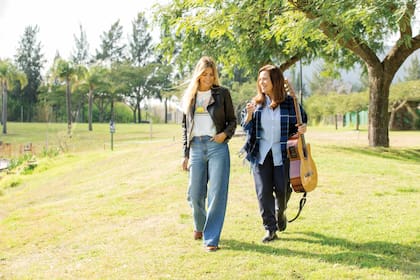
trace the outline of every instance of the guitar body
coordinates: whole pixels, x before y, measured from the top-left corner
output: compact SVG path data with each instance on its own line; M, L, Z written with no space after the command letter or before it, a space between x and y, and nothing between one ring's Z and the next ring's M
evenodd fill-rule
M299 135L289 139L287 145L287 150L290 162L290 182L294 191L297 192L309 192L315 189L317 185L318 178L317 173L316 166L311 156L310 144L304 145L303 135Z
M290 169L289 173L290 177L290 182L294 191L297 192L309 192L315 189L317 185L318 177L316 167L311 155L310 145L305 143L304 135L297 133L288 139L287 146L287 151L290 162ZM290 84L285 79L285 87L289 94L293 98L297 124L302 125L302 120L300 108L294 91Z

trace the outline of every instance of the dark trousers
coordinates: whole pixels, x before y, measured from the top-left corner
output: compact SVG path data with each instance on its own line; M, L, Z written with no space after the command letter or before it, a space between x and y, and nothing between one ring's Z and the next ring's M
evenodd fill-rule
M289 185L289 163L288 159L283 159L283 166L274 166L272 154L270 149L262 165L256 164L253 168L253 173L257 197L264 228L267 230L273 231L277 230L276 209L282 213L287 207L287 203L290 197L292 190Z

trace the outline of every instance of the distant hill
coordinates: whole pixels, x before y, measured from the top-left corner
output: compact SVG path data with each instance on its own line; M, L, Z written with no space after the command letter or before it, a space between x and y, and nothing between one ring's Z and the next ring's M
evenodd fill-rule
M302 67L303 82L305 90L309 91L308 85L312 78L314 74L320 70L322 61L320 60L316 60L309 64L303 64ZM343 70L341 72L341 76L344 81L349 83L349 85L360 85L361 66L355 66L355 68L349 71ZM397 72L394 78L393 83L397 83L404 80L406 75L406 71L410 64L412 59L417 56L420 60L420 50L416 50L411 56L410 55ZM286 71L285 75L287 76L288 74Z

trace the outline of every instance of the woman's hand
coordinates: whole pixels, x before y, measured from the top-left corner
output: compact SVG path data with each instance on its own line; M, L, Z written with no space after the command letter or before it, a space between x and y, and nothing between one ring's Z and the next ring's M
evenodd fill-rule
M296 125L298 128L298 133L300 134L304 134L306 132L307 128L306 124L302 124L300 125L296 124Z
M189 158L187 157L185 157L182 162L182 170L187 171L188 171L188 166Z
M251 102L250 102L246 104L247 115L246 122L247 124L252 118L252 116L256 108L255 104Z
M217 142L218 143L223 143L225 140L227 136L225 133L226 132L222 132L218 134L217 134L213 137L213 141Z

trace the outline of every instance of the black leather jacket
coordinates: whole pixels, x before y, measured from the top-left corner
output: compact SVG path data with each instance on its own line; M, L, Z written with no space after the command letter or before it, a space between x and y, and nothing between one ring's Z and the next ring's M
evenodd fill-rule
M224 143L227 143L234 133L237 125L236 114L235 116L232 100L228 89L220 86L213 86L211 89L211 98L207 109L215 125L216 131L217 134L223 132L227 135ZM195 99L192 103L192 106L188 115L184 113L182 122L183 136L183 149L184 157L189 157L189 150L190 146L193 124L195 103Z

